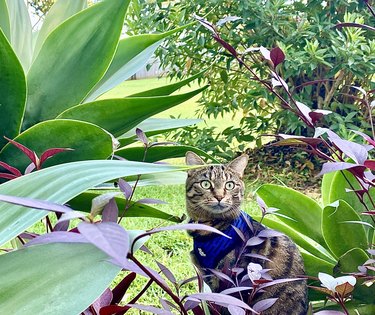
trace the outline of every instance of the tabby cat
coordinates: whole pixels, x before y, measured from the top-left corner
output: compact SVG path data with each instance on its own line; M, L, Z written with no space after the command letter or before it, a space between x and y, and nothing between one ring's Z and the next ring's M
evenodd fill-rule
M252 246L245 246L247 240L266 228L240 209L244 194L244 184L242 179L248 160L247 155L243 155L235 159L226 165L215 165L207 166L199 156L192 152L187 152L186 157L186 165L203 165L199 168L189 170L186 185L186 196L187 212L191 222L209 225L229 235L231 239L226 238L217 234L201 230L189 232L194 241L194 248L191 254L194 263L213 292L219 292L230 287L229 283L212 270L215 269L229 276L238 283L238 279L246 279L247 269L250 263L262 265L263 269L270 269L268 273L273 279L297 278L304 275L304 267L302 258L295 244L285 235L270 237L260 244ZM297 315L306 314L308 305L307 296L307 285L305 279L270 286L249 302L250 293L243 293L242 298L251 306L257 301L268 298L278 298L275 304L270 308L261 313L265 315ZM222 308L219 314L227 314L226 308Z

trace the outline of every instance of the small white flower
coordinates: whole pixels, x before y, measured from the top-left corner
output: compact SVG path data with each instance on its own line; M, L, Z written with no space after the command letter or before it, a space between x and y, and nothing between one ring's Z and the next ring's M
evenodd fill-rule
M247 267L247 272L250 279L252 283L253 282L256 280L257 280L261 279L262 275L261 272L263 269L261 265L260 264L250 263L249 264Z
M352 276L344 276L336 278L335 278L330 275L324 273L320 273L319 272L318 277L322 284L322 286L328 289L334 293L336 292L336 287L345 283L349 283L350 285L354 287L356 283L356 278Z

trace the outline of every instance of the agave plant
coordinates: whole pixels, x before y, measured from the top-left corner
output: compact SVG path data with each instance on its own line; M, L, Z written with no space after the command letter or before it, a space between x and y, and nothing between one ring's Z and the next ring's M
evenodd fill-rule
M92 159L107 159L120 144L123 147L134 141L134 127L141 123L145 132L151 131L155 133L196 123L200 120L158 120L150 117L173 106L180 104L197 94L204 88L178 95L169 95L198 76L180 82L127 97L113 99L109 99L103 94L115 87L143 67L164 38L184 28L184 27L160 34L145 34L122 38L120 37L127 8L130 1L115 1L107 0L88 7L85 0L56 1L46 16L39 32L33 32L27 10L23 0L0 0L0 74L0 100L2 114L0 120L0 160L20 170L24 170L30 162L18 149L8 143L4 136L17 141L39 154L48 149L56 147L70 148L74 150L62 153L48 160L45 166L49 166L72 161Z

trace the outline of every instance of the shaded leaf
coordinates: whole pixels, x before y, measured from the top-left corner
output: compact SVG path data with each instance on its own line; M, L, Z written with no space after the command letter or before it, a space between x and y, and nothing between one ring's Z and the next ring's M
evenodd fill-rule
M276 68L276 66L283 62L285 60L285 56L283 52L279 47L274 47L270 52L270 58L273 63L275 68Z

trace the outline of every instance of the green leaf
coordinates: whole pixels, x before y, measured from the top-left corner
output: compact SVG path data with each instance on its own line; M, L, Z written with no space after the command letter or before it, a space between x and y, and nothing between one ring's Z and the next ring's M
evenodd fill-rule
M115 197L116 202L118 206L120 215L124 214L125 217L146 217L162 219L167 220L178 223L182 221L180 218L157 209L152 207L148 205L140 204L132 201L130 206L128 210L124 213L126 202L125 198L119 197ZM92 199L100 195L101 193L97 191L87 191L77 196L68 202L69 206L75 210L86 212L90 212Z
M322 181L321 187L322 197L323 206L325 206L331 203L330 200L330 195L332 184L333 179L335 175L335 172L332 172L324 174Z
M9 15L10 25L10 32L11 44L21 63L26 73L30 66L32 58L33 47L32 40L32 28L30 19L27 8L25 4L24 0L7 0L8 11Z
M0 106L1 110L0 121L0 150L7 142L3 137L4 135L9 138L13 138L19 134L22 119L24 111L26 96L26 85L25 76L21 65L4 34L0 29Z
M286 234L300 247L307 251L311 254L315 256L332 264L336 264L336 259L330 254L328 250L310 238L306 235L297 232L285 223L279 222L275 220L265 217L262 222L268 227L276 230Z
M199 149L191 146L183 145L174 145L170 146L155 146L148 149L147 152L145 162L153 162L160 161L165 159L183 157L185 156L186 152L190 151L194 152L203 157L213 160L213 163L219 163L216 159ZM128 160L137 161L142 161L144 153L144 147L131 147L127 148L124 148L116 151L115 154L124 158Z
M128 37L120 40L118 47L111 64L104 76L96 85L92 90L84 102L90 102L132 76L135 73L144 67L162 41L167 37L187 27L189 25L186 25L164 33L158 34L145 34Z
M106 0L78 13L57 27L46 39L27 76L28 84L28 91L27 110L24 124L24 128L46 119L54 118L64 110L81 102L92 88L104 74L110 63L117 47L118 41L123 24L124 17L129 1L116 1Z
M113 99L101 100L76 106L67 110L58 116L58 118L73 119L81 120L93 123L107 130L115 136L119 136L134 127L142 121L149 117L181 103L200 93L200 92L207 87L203 87L194 91L178 95L154 97L125 98L121 99Z
M256 192L265 202L268 207L274 207L280 209L278 213L283 214L295 220L295 221L280 217L278 219L285 223L298 232L308 236L316 242L322 245L324 242L320 226L322 211L321 206L312 199L301 193L289 188L276 185L267 184L261 186Z
M7 0L0 0L0 27L8 40L9 41L11 40L10 33L10 23L7 5Z
M340 200L332 204L327 206L323 209L322 224L322 232L326 243L330 250L336 257L340 257L348 251L356 247L364 249L364 250L368 248L367 238L365 229L363 225L350 223L346 223L346 221L360 221L361 219L352 207L347 202Z
M113 149L111 136L104 130L93 124L80 121L70 120L51 120L37 124L20 134L15 140L21 143L30 149L36 152L39 157L45 150L58 147L61 148L70 148L74 150L60 153L47 160L43 167L69 162L82 160L107 159L111 154ZM30 164L30 160L21 151L11 144L7 144L0 153L0 160L9 164L17 168L22 171Z
M349 191L348 193L347 189L351 190L354 189L360 189L360 186L354 176L350 172L345 171L341 172L335 172L333 177L330 191L329 196L329 203L333 203L337 200L344 200L359 214L364 211L366 211L366 209L357 196L355 192ZM364 201L367 205L369 209L372 209L372 205L366 193L364 196ZM371 195L373 200L375 200L375 188L370 188ZM370 216L363 217L366 222L372 222ZM347 182L346 178L349 180L350 184Z
M95 161L83 161L63 164L51 167L23 176L0 185L0 194L15 196L20 196L50 201L63 204L90 188L110 180L132 175L168 172L187 169L188 167L182 167L152 164L124 161ZM45 216L47 212L4 203L0 203L0 246L19 234Z
M0 309L3 314L62 314L78 314L85 310L92 302L100 296L119 272L121 268L106 261L108 256L91 244L57 244L50 244L33 246L5 254L0 255Z
M176 83L175 83L160 87L149 90L144 91L134 94L130 95L130 97L146 97L157 96L168 95L172 93L191 82L196 79L202 76L207 70L206 69L190 77Z
M87 7L87 0L59 0L55 2L46 15L41 28L38 34L34 50L34 60L37 55L43 43L50 33L60 24L75 14Z
M141 129L147 136L151 136L159 134L180 128L197 124L203 121L202 119L180 119L158 118L148 118L140 123L135 127L123 134L117 138L120 142L121 146L124 146L137 141L136 132L135 133L136 128Z

